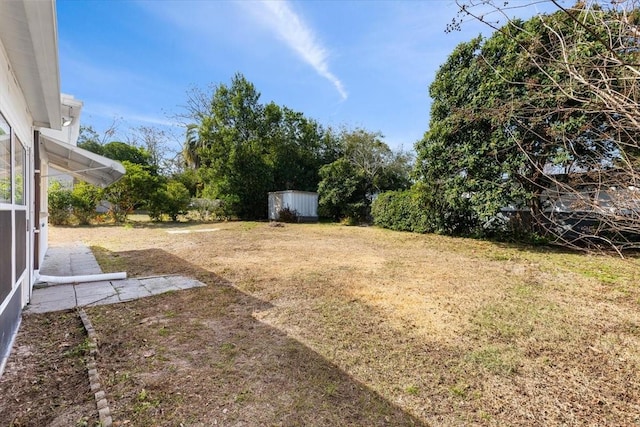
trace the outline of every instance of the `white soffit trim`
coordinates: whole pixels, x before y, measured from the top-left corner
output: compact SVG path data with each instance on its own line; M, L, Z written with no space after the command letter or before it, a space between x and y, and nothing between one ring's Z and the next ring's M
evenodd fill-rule
M51 166L64 172L76 178L101 187L105 187L121 178L125 173L125 169L119 162L91 152L78 147L41 134L40 139L46 158L47 163Z
M36 1L26 0L10 1L0 0L0 40L5 49L15 76L21 88L32 116L35 126L60 129L61 125L60 84L55 4L53 0Z

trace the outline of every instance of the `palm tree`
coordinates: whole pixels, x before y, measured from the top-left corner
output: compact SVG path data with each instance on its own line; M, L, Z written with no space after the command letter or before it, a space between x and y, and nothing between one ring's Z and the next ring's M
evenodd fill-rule
M200 162L199 149L202 148L202 142L199 136L199 127L195 124L188 124L186 132L186 137L182 151L182 155L186 166L196 169L200 167Z

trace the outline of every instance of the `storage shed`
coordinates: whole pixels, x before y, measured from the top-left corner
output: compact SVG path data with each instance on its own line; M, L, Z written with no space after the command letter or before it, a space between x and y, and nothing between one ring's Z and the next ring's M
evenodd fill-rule
M318 221L318 194L314 192L309 192L293 190L269 192L268 197L268 216L270 220L279 220L279 212L284 209L288 208L289 210L297 212L299 222L314 222Z

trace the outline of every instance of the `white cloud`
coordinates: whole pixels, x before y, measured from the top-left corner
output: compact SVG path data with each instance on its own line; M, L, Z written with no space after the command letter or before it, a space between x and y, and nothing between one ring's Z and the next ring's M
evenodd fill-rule
M118 122L122 121L123 123L136 124L157 125L165 127L182 127L177 121L158 115L143 113L136 111L127 106L116 104L112 104L101 102L92 102L92 100L86 100L83 110L83 114L94 118L98 117L104 119Z
M321 76L331 82L339 93L343 100L347 99L348 95L343 83L329 70L327 50L317 38L312 30L299 15L294 12L286 1L264 1L259 3L262 10L255 14L256 18L269 28L280 38L300 57L311 66Z

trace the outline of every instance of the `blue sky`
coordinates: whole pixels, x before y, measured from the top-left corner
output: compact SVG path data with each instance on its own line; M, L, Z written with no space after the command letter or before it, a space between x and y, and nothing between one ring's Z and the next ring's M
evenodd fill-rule
M183 135L171 117L183 112L188 90L193 87L206 88L211 84L228 84L235 73L240 72L257 87L263 103L274 102L300 112L326 126L362 127L371 131L380 131L391 148L410 150L428 128L430 102L427 90L438 68L459 42L468 40L480 33L490 34L489 29L475 22L466 23L461 32L445 34L446 25L456 16L457 8L453 0L395 1L189 1L185 0L127 1L87 1L57 0L57 10L62 91L84 101L82 122L102 131L117 118L121 135L140 125L162 127L176 135L175 149Z

